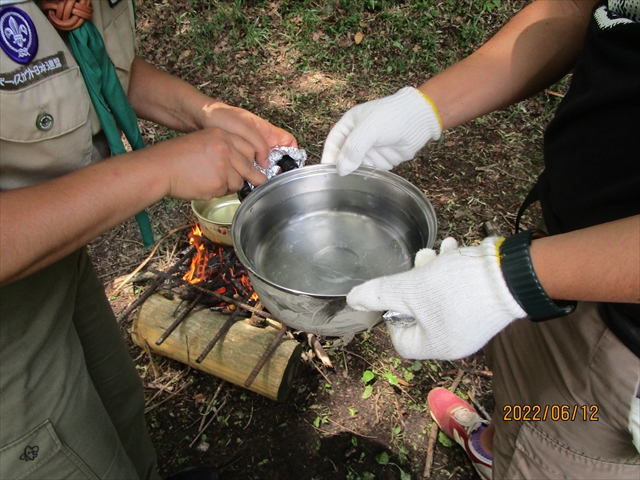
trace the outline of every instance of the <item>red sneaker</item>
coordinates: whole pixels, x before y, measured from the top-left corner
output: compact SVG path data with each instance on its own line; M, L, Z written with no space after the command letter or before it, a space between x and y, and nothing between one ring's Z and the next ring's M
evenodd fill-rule
M431 415L443 432L463 447L470 458L477 472L483 480L492 480L492 455L485 451L480 444L480 434L489 423L480 417L471 405L445 388L437 387L428 394L428 403Z

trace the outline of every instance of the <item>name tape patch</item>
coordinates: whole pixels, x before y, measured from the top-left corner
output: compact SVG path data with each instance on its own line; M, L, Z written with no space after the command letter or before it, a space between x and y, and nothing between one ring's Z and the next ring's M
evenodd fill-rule
M37 60L29 65L22 66L10 72L4 73L0 73L0 90L18 90L69 68L67 64L64 52L60 51L50 56Z

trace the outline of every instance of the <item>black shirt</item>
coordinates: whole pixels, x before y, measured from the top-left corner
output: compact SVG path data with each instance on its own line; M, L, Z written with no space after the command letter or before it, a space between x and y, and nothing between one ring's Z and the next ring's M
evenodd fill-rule
M545 134L545 167L537 186L546 225L550 234L562 233L640 214L640 7L637 2L605 1L595 7L585 40L584 47L575 67L569 91L561 103ZM600 305L600 310L609 328L640 358L640 304L612 304Z

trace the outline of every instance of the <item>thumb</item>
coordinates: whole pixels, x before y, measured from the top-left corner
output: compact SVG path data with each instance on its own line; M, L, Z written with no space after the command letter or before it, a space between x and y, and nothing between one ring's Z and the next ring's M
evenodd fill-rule
M331 129L326 139L321 160L321 163L336 163L339 155L347 138L348 138L355 126L355 122L353 113L351 110L346 112L343 116Z
M366 282L353 288L346 297L347 304L356 310L367 311L383 311L392 309L401 313L410 313L402 311L391 305L391 299L388 298L390 290L389 285L389 277L380 277Z

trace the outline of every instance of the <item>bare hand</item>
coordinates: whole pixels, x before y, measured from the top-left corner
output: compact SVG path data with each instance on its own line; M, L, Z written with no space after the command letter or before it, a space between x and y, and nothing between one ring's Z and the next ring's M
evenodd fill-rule
M257 162L264 168L268 167L267 159L270 150L277 146L288 146L297 147L297 142L294 136L282 129L273 125L260 117L246 110L228 105L222 102L216 102L203 107L204 113L203 127L217 127L243 138L255 148Z
M149 148L155 150L152 155L166 173L164 177L168 180L167 196L188 200L205 200L230 194L241 189L245 179L256 186L263 183L267 178L254 167L255 149L253 145L242 137L218 128L207 128L158 144Z

